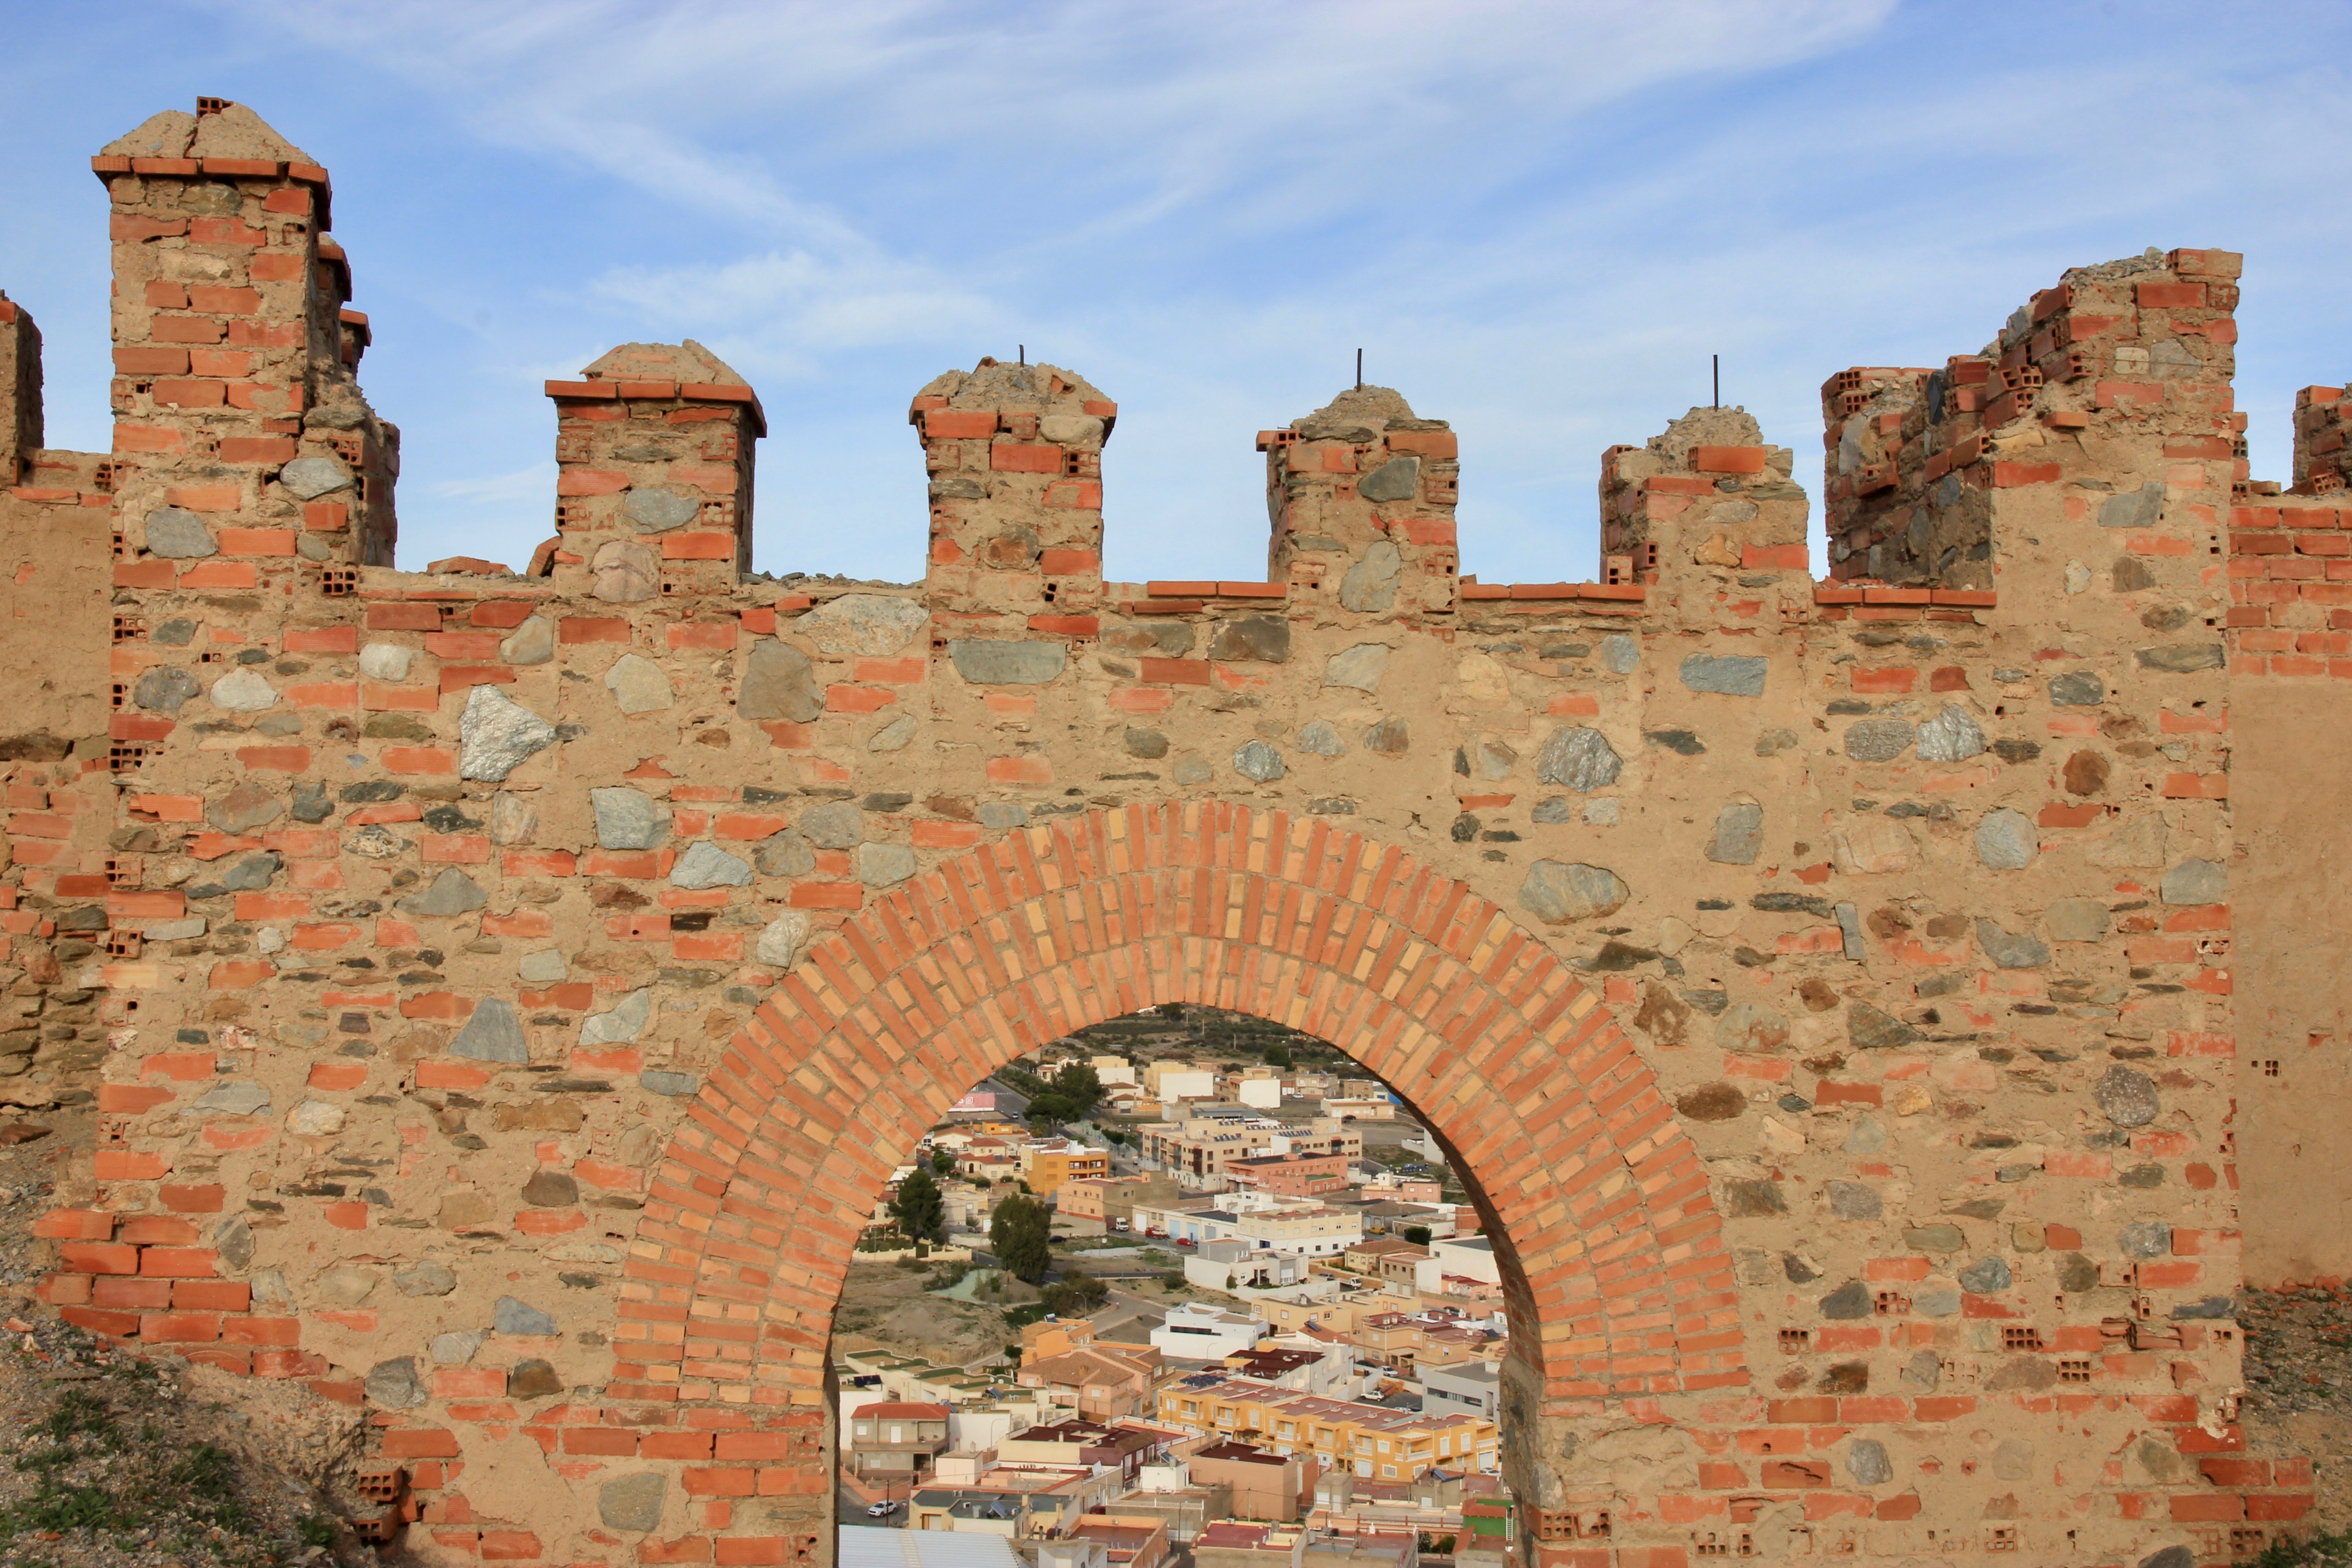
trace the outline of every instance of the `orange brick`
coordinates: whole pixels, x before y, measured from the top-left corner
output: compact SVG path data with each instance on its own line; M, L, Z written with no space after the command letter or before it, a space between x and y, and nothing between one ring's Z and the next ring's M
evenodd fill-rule
M312 628L290 627L285 632L284 646L288 653L355 654L358 649L358 627L351 626Z
M258 585L257 571L249 564L209 560L184 569L179 574L177 586L184 590L221 589L250 589Z
M201 1082L214 1076L216 1056L212 1051L194 1052L155 1053L142 1059L140 1072L142 1079L158 1078L184 1082Z
M502 871L508 876L564 878L573 876L576 866L576 856L572 851L509 848L501 856Z
M218 1184L178 1184L166 1183L158 1187L158 1197L167 1209L181 1213L221 1213L226 1205L226 1188Z
M296 552L296 531L289 529L243 528L222 527L218 531L217 538L221 551L227 555L260 556L293 556Z
M140 1274L151 1278L211 1277L216 1273L217 1254L209 1248L152 1246L142 1249L140 1259Z
M689 622L676 624L666 628L665 636L667 646L673 649L732 650L738 641L739 623L717 622Z

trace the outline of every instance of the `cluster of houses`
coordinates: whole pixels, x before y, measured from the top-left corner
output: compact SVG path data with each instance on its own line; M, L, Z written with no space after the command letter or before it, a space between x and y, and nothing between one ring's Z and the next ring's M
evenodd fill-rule
M1139 1066L1122 1056L1098 1054L1078 1058L1093 1068L1108 1113L1129 1120L1165 1115L1184 1103L1224 1100L1264 1110L1277 1110L1286 1100L1318 1101L1326 1115L1390 1121L1399 1113L1393 1098L1379 1080L1308 1070L1294 1071L1264 1065L1204 1066L1188 1059L1159 1059ZM1003 1092L984 1084L966 1096L953 1110L960 1113L998 1110Z
M1497 1261L1473 1207L1445 1201L1443 1175L1367 1162L1363 1124L1405 1120L1383 1085L1334 1075L1096 1056L1090 1062L1107 1094L1090 1125L1042 1135L1021 1122L1018 1097L986 1084L961 1102L915 1156L950 1173L940 1184L951 1228L983 1233L994 1205L1023 1190L1052 1205L1057 1237L1181 1268L1183 1300L1126 1317L1120 1337L1098 1336L1094 1320L1048 1320L1024 1327L1017 1369L941 1367L882 1347L838 1351L843 1484L880 1519L918 1531L996 1538L1032 1568L1154 1568L1189 1553L1198 1568L1417 1568L1423 1547L1436 1543L1463 1563L1502 1568L1512 1506L1498 1479L1499 1363L1507 1347Z
M1366 1161L1362 1121L1399 1121L1399 1107L1378 1082L1253 1066L1227 1073L1184 1062L1154 1062L1139 1069L1122 1058L1097 1056L1091 1062L1110 1096L1089 1139L1065 1131L1038 1133L1008 1114L1020 1109L1009 1092L984 1085L965 1097L913 1155L949 1173L941 1188L950 1229L984 1231L995 1205L1014 1190L1038 1197L1055 1208L1057 1228L1076 1233L1127 1234L1187 1249L1241 1235L1254 1252L1299 1258L1326 1257L1374 1235L1413 1233L1416 1241L1475 1231L1479 1224L1469 1206L1445 1202L1435 1176L1395 1173ZM874 1218L877 1245L887 1242L887 1210ZM1223 1283L1204 1276L1194 1282L1221 1289Z
M1494 1523L1491 1568L1500 1568L1508 1500L1500 1494L1493 1376L1505 1342L1499 1321L1441 1309L1367 1314L1352 1333L1278 1331L1262 1316L1192 1301L1171 1309L1145 1343L1098 1340L1091 1320L1047 1320L1023 1330L1020 1367L995 1379L881 1351L846 1351L838 1357L844 1487L878 1517L908 1529L995 1536L1032 1568L1157 1568L1176 1553L1244 1551L1233 1563L1271 1563L1269 1550L1297 1563L1417 1568L1423 1542L1444 1539L1475 1561L1481 1521ZM1429 1396L1430 1378L1441 1369L1471 1395Z

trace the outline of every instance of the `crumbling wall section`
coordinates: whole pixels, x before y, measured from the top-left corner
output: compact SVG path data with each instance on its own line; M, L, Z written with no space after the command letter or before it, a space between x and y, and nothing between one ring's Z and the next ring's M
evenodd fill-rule
M0 291L0 488L17 483L31 455L44 445L40 334L30 314Z
M93 972L108 931L104 902L111 885L105 863L113 803L107 777L109 685L102 678L108 650L113 464L103 458L42 447L40 338L26 313L0 297L0 635L5 637L12 674L10 714L0 727L0 780L5 780L8 807L0 847L0 1100L30 1107L86 1100L109 1041Z
M2294 493L2320 497L2342 494L2352 477L2352 453L2347 450L2347 427L2352 426L2352 405L2346 403L2346 387L2309 386L2298 392L2294 414L2291 489Z
M1267 577L1309 602L1329 601L1346 614L1414 619L1452 610L1460 583L1454 514L1459 494L1459 440L1444 421L1422 419L1394 390L1359 384L1286 429L1260 432L1257 445L1267 456L1270 541Z
M1747 571L1802 571L1808 567L1806 535L1808 507L1804 490L1792 482L1793 455L1786 447L1767 447L1754 419L1740 409L1695 408L1642 447L1615 447L1603 453L1601 481L1602 580L1609 583L1659 582L1660 560Z
M2230 252L2179 250L2070 270L2056 287L2037 293L1979 354L1953 356L1939 371L1849 368L1824 383L1825 499L1833 579L1868 578L1905 586L1989 587L1994 550L2013 545L1993 519L1998 489L2042 463L2051 442L2111 440L2125 428L2140 440L2158 434L2162 458L2178 460L2242 459L2244 447L2229 417L2239 258Z
M352 566L391 561L398 434L367 409L345 357L349 262L324 237L331 191L327 174L237 104L158 115L91 161L112 205L115 455L126 462L119 494L139 588L180 583L231 589L252 586L258 560L292 560L347 592Z

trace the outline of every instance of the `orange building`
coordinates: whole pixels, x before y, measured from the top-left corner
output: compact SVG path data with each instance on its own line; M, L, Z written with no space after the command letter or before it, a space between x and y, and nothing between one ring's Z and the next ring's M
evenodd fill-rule
M1109 1168L1108 1152L1068 1141L1023 1145L1020 1153L1023 1176L1034 1194L1054 1202L1063 1186L1073 1179L1107 1177Z
M1236 1189L1257 1190L1281 1195L1305 1197L1321 1196L1347 1192L1349 1160L1345 1154L1330 1153L1313 1155L1275 1155L1246 1158L1230 1163L1224 1171L1228 1180Z

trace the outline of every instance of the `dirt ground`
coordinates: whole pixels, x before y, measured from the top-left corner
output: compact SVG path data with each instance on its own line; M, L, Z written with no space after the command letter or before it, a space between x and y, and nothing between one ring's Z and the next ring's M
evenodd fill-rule
M0 1364L0 1568L275 1568L281 1564L374 1564L380 1559L342 1521L370 1509L350 1489L366 1434L362 1411L323 1401L297 1385L234 1376L169 1354L135 1358L93 1339L37 1304L32 1289L50 1263L50 1244L34 1237L32 1224L55 1203L59 1175L77 1153L87 1155L96 1117L83 1106L0 1109L0 1305L5 1308Z
M937 1264L917 1269L902 1268L896 1263L856 1262L851 1267L835 1321L836 1349L882 1348L920 1357L940 1366L961 1366L996 1354L1019 1342L1019 1331L1006 1325L1003 1310L1038 1300L1038 1291L1008 1278L1002 1294L969 1303L931 1293ZM943 1270L951 1279L954 1265Z
M2241 1411L2250 1453L2261 1457L2298 1454L2313 1458L2317 1502L2306 1522L2318 1531L2352 1531L2352 1290L2311 1289L2272 1292L2249 1289L2242 1291L2246 1390Z

